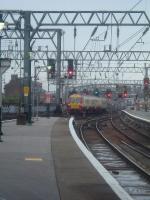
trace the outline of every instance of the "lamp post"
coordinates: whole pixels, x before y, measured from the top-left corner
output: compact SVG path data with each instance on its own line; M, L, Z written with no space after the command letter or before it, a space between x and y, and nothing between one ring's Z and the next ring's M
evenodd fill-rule
M49 114L50 110L50 101L49 103L50 97L50 75L49 71L51 68L51 66L47 66L47 80L48 88L47 97L46 98L48 99L47 106L47 116L49 119L50 112Z
M1 136L3 135L2 128L2 70L1 59L2 61L1 56L1 40L2 36L0 36L0 142L2 142ZM5 24L3 20L2 21L2 16L0 13L0 30L3 30L5 26Z
M35 117L36 116L38 120L38 107L39 95L39 91L37 90L39 90L37 85L38 73L40 73L36 70L40 69L40 67L35 65L35 63L38 63L38 60L35 60L34 63L34 80L33 95L33 117ZM35 112L35 106L36 108L36 115ZM36 106L35 104L36 101Z

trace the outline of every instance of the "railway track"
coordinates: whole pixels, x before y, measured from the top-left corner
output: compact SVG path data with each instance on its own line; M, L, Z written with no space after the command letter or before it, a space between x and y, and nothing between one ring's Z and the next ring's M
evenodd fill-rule
M141 122L140 124L138 120L132 118L126 114L122 112L120 115L120 117L119 117L122 122L121 124L124 124L126 128L128 127L134 131L135 133L136 131L136 134L142 135L149 140L150 139L150 135L149 133L150 127L143 123Z
M150 197L150 176L149 171L145 170L139 166L138 162L132 160L130 154L132 151L132 158L138 153L139 158L143 159L140 153L131 148L132 145L130 140L130 147L127 141L127 138L123 135L124 139L119 136L117 137L114 133L109 135L106 133L106 129L110 128L107 124L111 124L110 119L106 116L99 119L91 119L85 120L80 123L79 120L76 124L78 130L79 136L88 149L90 150L97 159L110 173L130 195L133 199L140 200L148 200ZM148 157L146 162L150 162L149 157ZM114 129L116 133L118 131L112 127L110 129ZM136 149L136 146L133 147Z
M114 127L114 123L113 123L109 121L107 123L107 127L103 128L100 133L106 139L117 149L129 159L131 159L129 160L144 172L144 173L149 175L150 177L150 151L148 147L149 146L142 145L142 143L134 138L134 139L130 136L129 136L132 131L133 133L133 130L129 130L119 131L121 130L117 127L121 125L120 124ZM139 136L140 135L137 135L137 139ZM100 129L99 126L98 128ZM144 139L143 140L144 142Z
M123 123L122 120L118 119L115 120L114 121L113 119L112 124L114 127L115 128L122 134L126 135L124 136L126 137L133 141L134 143L139 145L140 146L144 149L144 148L148 151L150 151L150 138L146 138L148 137L143 134L141 134L135 130L130 128Z

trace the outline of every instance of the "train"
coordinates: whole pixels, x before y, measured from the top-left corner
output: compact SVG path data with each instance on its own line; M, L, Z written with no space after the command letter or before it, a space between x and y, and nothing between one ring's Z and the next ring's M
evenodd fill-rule
M68 97L67 101L63 101L65 102L61 104L62 113L67 114L65 113L72 114L81 114L98 113L102 113L103 111L107 111L108 106L108 102L106 98L102 97L98 97L89 95L77 94L73 94ZM16 105L9 105L7 106L5 105L2 107L3 119L9 119L16 118L19 112L19 107ZM48 108L47 105L39 105L38 108L38 115L41 116L47 116L48 112ZM49 105L49 112L52 113L50 114L55 116L56 112L56 105L51 105L53 104ZM32 114L36 114L37 112L37 107L33 107L35 108L32 108ZM23 106L22 108L20 108L21 113L25 113L24 112Z
M99 113L105 111L106 111L107 107L107 99L103 97L99 97L87 95L77 94L73 94L71 95L70 95L67 101L66 106L67 112L70 114L84 114L95 113Z

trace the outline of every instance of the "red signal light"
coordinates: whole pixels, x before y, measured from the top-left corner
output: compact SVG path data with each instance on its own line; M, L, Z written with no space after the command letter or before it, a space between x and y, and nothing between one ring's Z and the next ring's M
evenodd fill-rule
M67 62L68 60L67 73L67 77L70 79L72 79L74 75L74 68L73 61L74 63L73 59L68 59Z
M107 89L105 93L106 97L110 99L111 97L112 99L112 93L111 89Z
M112 97L112 93L110 92L109 91L106 95L107 98L111 98Z
M127 91L124 91L123 96L124 97L126 98L128 95Z
M149 84L149 78L144 78L144 86L148 86Z
M71 71L68 71L69 76L70 75L73 75L73 71L69 70Z
M68 72L67 70L68 78L72 78L73 76L73 67L68 67Z

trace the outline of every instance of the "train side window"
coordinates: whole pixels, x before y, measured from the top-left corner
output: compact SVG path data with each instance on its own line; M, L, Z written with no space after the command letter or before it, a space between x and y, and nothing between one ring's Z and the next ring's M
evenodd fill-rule
M90 103L90 102L87 98L85 101L85 103L88 107Z
M76 98L76 103L80 103L80 98Z
M71 103L75 103L75 98L71 98Z
M93 100L93 106L96 106L97 104L97 100Z
M71 98L70 101L72 103L80 103L80 98Z

